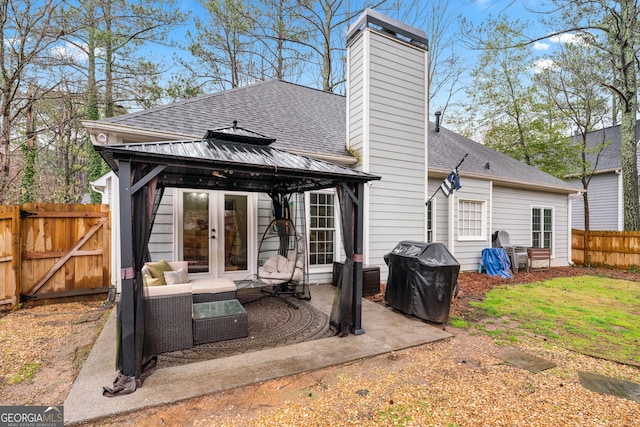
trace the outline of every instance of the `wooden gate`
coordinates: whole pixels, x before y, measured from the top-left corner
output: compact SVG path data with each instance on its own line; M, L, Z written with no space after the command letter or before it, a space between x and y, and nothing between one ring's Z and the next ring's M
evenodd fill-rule
M14 307L18 304L19 290L19 279L17 278L19 271L20 256L19 237L19 207L15 206L4 206L0 205L0 308Z
M0 207L0 303L14 307L21 301L37 300L95 294L108 292L110 281L110 220L109 207L105 205L28 204Z

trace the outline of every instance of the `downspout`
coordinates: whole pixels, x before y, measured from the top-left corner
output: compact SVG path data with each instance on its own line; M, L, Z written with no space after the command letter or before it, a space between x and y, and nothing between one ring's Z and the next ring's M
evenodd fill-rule
M618 182L617 195L617 231L624 231L624 203L623 182L622 173L621 169L616 169L615 172L618 176L617 184Z

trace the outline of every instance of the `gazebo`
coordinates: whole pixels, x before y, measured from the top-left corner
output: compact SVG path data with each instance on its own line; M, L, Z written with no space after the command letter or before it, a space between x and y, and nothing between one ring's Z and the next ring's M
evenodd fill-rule
M202 140L109 145L93 145L119 178L120 208L121 272L122 286L118 309L118 366L121 376L133 381L141 377L143 364L144 320L141 270L148 257L148 244L156 212L165 187L256 192L268 193L275 202L282 195L329 188L337 189L341 212L343 244L346 258L343 268L341 285L338 289L331 315L331 323L340 335L364 333L361 321L362 287L364 184L380 177L330 163L276 149L270 146L275 140L239 127L234 120L233 126L208 131Z

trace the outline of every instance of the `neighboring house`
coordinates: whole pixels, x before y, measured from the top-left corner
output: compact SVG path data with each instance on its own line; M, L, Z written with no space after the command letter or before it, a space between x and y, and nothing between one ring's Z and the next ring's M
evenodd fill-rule
M267 81L104 120L83 122L95 144L122 144L151 141L200 139L211 129L229 127L236 119L239 127L274 138L276 148L354 168L383 177L365 187L364 240L364 265L380 266L382 282L386 281L387 269L383 257L401 240L435 241L444 243L459 261L463 270L477 270L482 249L492 246L492 233L503 228L509 232L513 243L552 248L552 265L563 266L570 264L570 196L577 191L562 181L428 121L427 63L427 40L423 32L369 10L350 29L347 35L348 53L348 92L346 97L280 81ZM243 280L256 272L256 245L271 217L271 201L265 194L166 189L154 227L150 247L152 259L197 259L209 273ZM294 205L304 207L304 219L298 222L307 225L310 283L331 283L332 263L341 260L340 231L337 199L333 190L304 194ZM459 160L469 153L460 170L462 188L447 198L439 191L429 205L425 204ZM199 247L192 232L198 220L204 220L219 230L226 229L225 239L204 239ZM244 262L230 262L229 252L244 254Z
M591 148L604 146L600 153L595 152L588 154L587 159L590 164L596 167L587 189L589 208L589 230L611 230L620 231L624 230L624 209L622 175L622 166L620 126L618 125L587 133L587 146ZM572 209L572 228L584 230L584 202L582 197L573 198ZM581 180L574 178L569 181L582 189ZM636 129L636 141L640 141L640 131Z

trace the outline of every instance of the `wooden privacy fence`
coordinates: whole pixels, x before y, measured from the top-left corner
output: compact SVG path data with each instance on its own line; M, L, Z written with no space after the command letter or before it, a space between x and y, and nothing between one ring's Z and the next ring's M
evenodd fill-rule
M575 264L584 265L604 266L622 269L640 268L640 232L636 231L587 231L572 229L572 259Z
M110 284L110 217L108 205L34 204L8 206L0 206L0 308L15 308L21 301L80 296L107 292Z

